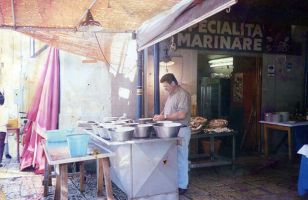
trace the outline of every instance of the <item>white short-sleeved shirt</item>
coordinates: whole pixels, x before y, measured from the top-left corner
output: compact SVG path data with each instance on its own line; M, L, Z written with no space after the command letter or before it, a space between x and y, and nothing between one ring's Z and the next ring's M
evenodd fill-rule
M0 132L7 132L7 126L9 118L8 112L6 108L5 107L0 105Z
M164 107L164 114L171 114L177 112L185 112L187 113L185 119L176 121L184 125L188 125L190 121L191 115L191 97L189 93L181 87L179 86L171 93L170 93L167 99L166 103Z

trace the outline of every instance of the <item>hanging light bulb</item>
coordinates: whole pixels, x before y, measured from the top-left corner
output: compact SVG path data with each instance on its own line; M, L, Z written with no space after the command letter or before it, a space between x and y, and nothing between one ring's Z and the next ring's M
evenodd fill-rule
M170 66L174 64L174 63L168 53L168 49L166 49L168 48L164 49L165 53L162 58L160 62L160 65L163 66Z
M101 31L103 28L100 22L99 21L95 21L93 18L92 14L91 14L90 10L87 10L87 12L86 16L85 21L82 21L79 26L78 30L80 31L89 32L94 32Z

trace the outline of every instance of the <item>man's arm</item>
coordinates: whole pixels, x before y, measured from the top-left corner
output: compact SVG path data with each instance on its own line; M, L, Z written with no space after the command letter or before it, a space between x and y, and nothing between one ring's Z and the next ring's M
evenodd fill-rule
M157 121L168 120L175 121L185 119L185 118L187 114L187 112L184 112L180 111L178 112L173 113L166 115L161 114L159 115L155 115L153 119L155 120L153 121Z
M167 119L166 120L176 121L179 120L185 119L185 118L187 114L187 112L184 112L180 111L178 112L172 113L168 115L166 115L163 117Z

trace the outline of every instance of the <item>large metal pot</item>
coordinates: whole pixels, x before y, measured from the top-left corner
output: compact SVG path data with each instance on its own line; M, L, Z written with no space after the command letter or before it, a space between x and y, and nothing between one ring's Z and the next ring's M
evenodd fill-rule
M112 129L108 129L109 135L111 141L127 141L132 139L134 130L136 129L132 127L117 127L119 128Z
M158 123L153 125L156 135L160 138L164 138L177 137L180 127L181 129L181 124L179 123Z
M135 130L133 136L136 138L146 138L150 137L153 127L152 124L139 124L135 126Z

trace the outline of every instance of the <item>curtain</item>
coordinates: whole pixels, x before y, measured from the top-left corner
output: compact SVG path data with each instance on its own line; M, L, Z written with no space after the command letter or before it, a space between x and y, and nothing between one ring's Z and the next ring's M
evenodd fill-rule
M25 126L24 130L23 143L23 151L21 155L21 159L20 170L33 166L35 173L39 174L44 172L45 162L45 156L43 150L42 142L44 139L44 131L49 130L57 129L58 125L59 105L60 81L60 73L59 50L54 48L50 48L47 59L44 66L38 85L36 89L35 95L31 105L27 113L28 122Z

